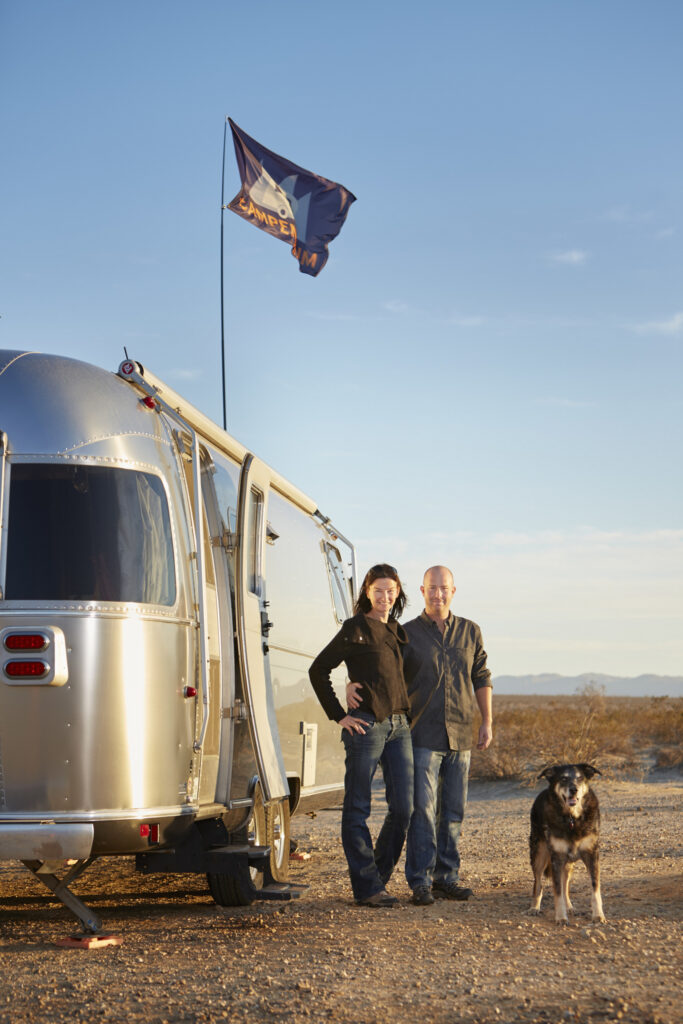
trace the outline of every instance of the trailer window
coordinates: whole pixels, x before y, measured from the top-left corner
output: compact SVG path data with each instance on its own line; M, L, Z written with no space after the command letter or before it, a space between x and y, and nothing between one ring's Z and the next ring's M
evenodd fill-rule
M32 463L12 465L10 480L7 564L5 598L9 600L108 601L173 605L176 597L172 538L167 500L161 480L153 474L111 467Z
M264 498L263 493L253 486L249 496L247 530L247 550L248 588L250 592L256 595L261 595L262 566L261 562Z
M323 542L327 558L327 565L336 619L341 624L351 613L351 607L348 587L345 577L341 554L338 548L327 542Z

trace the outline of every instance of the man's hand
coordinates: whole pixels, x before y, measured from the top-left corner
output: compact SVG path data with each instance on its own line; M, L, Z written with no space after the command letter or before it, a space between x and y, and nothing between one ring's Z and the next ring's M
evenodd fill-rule
M352 734L355 732L361 734L365 734L367 725L368 723L361 719L353 717L352 715L348 714L337 723L343 728L342 729Z
M479 730L478 736L477 749L484 750L491 744L493 737L492 728L491 724L482 723Z
M347 682L346 687L346 695L347 707L351 709L355 709L359 707L361 703L360 692L363 684L354 682Z
M484 686L476 689L475 694L482 720L478 736L477 749L484 750L491 744L493 738L492 727L493 714L492 707L492 690L490 686Z

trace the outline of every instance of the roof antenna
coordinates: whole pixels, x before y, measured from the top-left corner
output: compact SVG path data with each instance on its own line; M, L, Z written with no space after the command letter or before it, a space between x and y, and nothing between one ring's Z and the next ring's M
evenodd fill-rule
M126 346L125 345L123 346L125 357L125 359L130 362Z

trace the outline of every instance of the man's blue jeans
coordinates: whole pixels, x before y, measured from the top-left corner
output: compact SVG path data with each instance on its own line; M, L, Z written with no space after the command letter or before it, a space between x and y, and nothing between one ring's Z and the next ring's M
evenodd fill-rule
M467 800L471 751L433 751L425 748L414 747L414 810L407 839L406 874L408 883L413 890L421 886L431 887L433 882L457 883L459 878L460 859L458 843Z
M353 893L356 901L362 901L383 889L400 857L411 818L413 803L413 750L407 716L395 714L378 723L372 715L356 711L354 715L368 724L365 734L342 732L346 753L345 792L341 825L342 844L347 860ZM374 849L367 822L371 809L371 795L372 783L378 764L382 765L388 810Z

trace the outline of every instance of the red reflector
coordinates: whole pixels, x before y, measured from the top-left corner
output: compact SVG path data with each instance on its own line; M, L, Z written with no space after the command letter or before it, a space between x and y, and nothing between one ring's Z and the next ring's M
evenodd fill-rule
M191 686L186 686L184 689L184 696L187 698L191 698L196 697L197 691L195 687Z
M150 828L150 843L159 843L159 824L153 824Z
M47 641L45 636L41 634L10 634L5 637L4 645L7 650L14 651L38 651L44 649L47 645Z
M140 834L141 838L145 838L149 837L150 833L150 828L149 824L140 824Z
M47 664L42 661L25 661L11 661L6 664L4 671L7 676L17 678L37 678L46 675L49 669Z
M149 396L145 396L142 401L145 406L150 409L156 409L156 402L153 397Z

